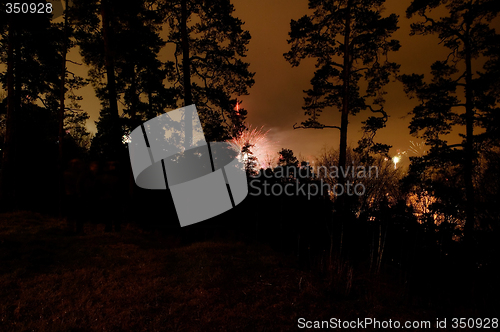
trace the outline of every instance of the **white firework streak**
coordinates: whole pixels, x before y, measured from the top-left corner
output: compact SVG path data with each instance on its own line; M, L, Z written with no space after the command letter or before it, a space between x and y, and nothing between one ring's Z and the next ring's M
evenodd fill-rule
M263 131L263 125L259 128L253 128L250 124L247 129L238 137L233 138L229 141L234 145L241 151L244 145L248 143L251 144L250 150L257 159L257 166L260 168L264 168L268 166L266 162L270 155L274 154L270 152L275 144L266 137L270 130ZM244 161L245 156L239 157Z
M414 141L410 141L411 144L410 145L409 150L416 156L420 157L426 154L427 152L425 149L425 145L424 141L418 142L420 143L415 143Z

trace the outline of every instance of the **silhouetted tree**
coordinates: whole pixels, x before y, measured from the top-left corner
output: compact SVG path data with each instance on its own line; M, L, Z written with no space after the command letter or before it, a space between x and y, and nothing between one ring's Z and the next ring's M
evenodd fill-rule
M292 150L284 148L282 148L282 150L278 152L279 157L278 160L278 166L290 166L297 167L299 163L298 159L295 156Z
M178 98L183 101L180 106L195 104L199 114L207 141L217 141L227 139L240 134L244 127L243 122L248 112L243 108L235 109L237 102L236 97L248 94L248 88L254 84L253 73L248 70L249 64L241 60L246 56L247 46L251 38L249 32L242 29L243 21L233 16L234 8L229 0L208 1L204 0L178 0L164 2L163 9L166 23L169 28L167 42L175 45L174 59L167 62L171 81L176 89Z
M246 142L242 148L241 150L241 154L243 158L245 169L247 176L252 176L257 174L257 170L255 169L257 164L257 159L254 155L251 149L254 145L249 143L250 142Z
M292 20L288 43L291 44L291 50L283 56L294 66L298 66L303 59L310 57L316 59L316 70L311 81L312 89L306 91L304 111L310 118L295 128L311 128L316 129L335 128L340 130L339 167L345 168L346 164L348 114L354 115L365 108L382 114L382 118L371 117L366 125L372 131L384 126L388 116L383 109L385 91L382 88L389 82L390 76L398 71L399 65L389 61L387 56L390 51L397 51L400 46L399 41L389 38L397 29L397 16L393 14L382 18L382 6L385 1L356 0L322 1L309 1L309 8L315 10L313 14L303 16L298 21ZM340 126L328 126L319 122L318 118L323 110L330 107L337 108L342 113ZM373 144L371 135L362 142L365 149ZM378 152L386 152L390 146L376 145ZM361 83L366 82L367 89L362 93ZM379 109L373 109L372 105L377 105Z
M166 107L172 104L171 96L163 84L166 74L165 68L158 59L158 53L165 43L159 36L161 22L156 1L133 1L125 3L113 0L93 1L81 1L75 0L72 12L72 16L77 27L76 32L77 40L85 63L91 66L90 77L102 104L102 108L97 126L98 131L93 143L93 152L96 157L105 157L110 160L116 160L125 150L122 137L145 120L152 118L163 112ZM124 104L121 118L118 102Z
M17 201L15 197L17 188L22 188L20 184L14 185L14 181L19 181L20 177L15 175L25 171L25 164L32 165L28 160L44 154L45 165L27 173L36 178L35 184L43 180L37 177L45 167L50 168L56 165L57 155L53 157L53 147L62 142L62 135L57 123L59 112L64 106L61 102L66 87L77 88L83 84L80 77L74 75L63 81L61 68L65 60L63 55L68 47L68 36L64 32L63 25L51 22L52 14L31 13L19 14L7 14L4 7L0 19L0 30L1 34L0 61L6 64L6 71L0 74L0 78L7 92L5 128L2 168L3 176L2 192L11 203ZM46 174L46 179L56 180ZM46 4L45 0L36 2ZM22 152L27 150L31 153Z
M450 50L446 59L434 62L431 68L431 82L424 81L424 75L415 74L402 76L406 91L410 96L418 99L419 103L411 113L413 117L410 126L411 133L425 139L430 151L427 155L419 160L414 160L413 170L420 173L420 181L425 180L434 185L436 193L441 199L456 198L450 203L448 212L460 218L464 216L466 220L464 233L466 238L473 231L475 223L475 203L474 175L476 171L478 150L484 148L486 143L498 145L498 126L491 124L492 120L498 119L499 86L498 71L498 46L499 36L489 24L498 15L500 8L498 1L413 1L407 10L407 17L417 15L424 19L420 22L412 24L412 34L437 34L444 46ZM459 127L465 128L460 134L464 141L457 144L448 144L447 137ZM448 15L437 18L431 12L435 9L445 10ZM479 61L486 61L481 72L474 73L474 68L480 67ZM474 128L486 129L481 135L474 135ZM465 208L459 203L465 199Z

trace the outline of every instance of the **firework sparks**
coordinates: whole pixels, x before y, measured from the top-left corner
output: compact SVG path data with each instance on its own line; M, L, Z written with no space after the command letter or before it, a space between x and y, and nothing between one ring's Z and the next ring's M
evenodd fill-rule
M274 149L273 148L274 144L267 137L269 130L264 131L262 126L259 128L254 128L250 125L241 135L230 140L231 143L233 144L241 151L244 145L248 143L252 145L250 149L253 154L253 156L257 158L257 166L260 168L265 168L270 166L269 156L274 154L270 152ZM241 156L241 160L245 160L246 156Z
M122 137L122 142L123 144L127 144L131 142L131 140L130 133L126 133L128 134L124 134Z
M411 151L415 156L420 157L426 154L427 152L425 148L425 144L423 141L419 142L410 141L411 145L410 143L409 151Z

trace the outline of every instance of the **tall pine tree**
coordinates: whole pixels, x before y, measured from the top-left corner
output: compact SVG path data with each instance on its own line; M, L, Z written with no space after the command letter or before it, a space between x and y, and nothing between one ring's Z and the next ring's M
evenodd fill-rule
M443 46L449 49L449 55L444 59L434 62L431 68L431 81L424 81L424 75L415 74L402 76L406 91L412 97L418 99L419 105L412 110L411 133L423 138L430 147L430 152L426 157L414 162L413 167L420 175L420 180L428 180L434 189L434 193L448 202L450 197L456 197L447 205L451 208L446 212L460 219L465 219L465 239L469 238L476 222L474 179L478 162L478 152L487 146L498 145L498 116L499 90L498 67L499 55L498 48L499 36L489 24L499 14L500 4L494 0L478 0L426 1L418 0L411 3L407 10L407 17L420 16L422 21L412 24L412 34L434 34L438 36ZM458 132L463 140L453 145L448 142L450 134ZM447 11L447 15L435 14L436 9ZM423 178L427 174L432 170L433 178ZM449 181L450 173L459 181Z
M61 25L51 21L52 13L9 13L3 7L0 16L0 61L5 64L6 70L0 73L0 79L7 93L4 142L2 153L2 184L1 192L6 206L12 207L30 193L19 189L32 187L41 188L48 188L46 181L56 181L54 171L56 167L58 143L62 141L58 125L58 117L61 106L61 96L67 86L77 88L83 84L78 76L70 76L65 82L61 82L64 47L68 39ZM37 3L47 5L46 1L37 1ZM34 161L38 161L38 166L33 168ZM50 197L50 193L49 189L44 197Z
M196 104L207 140L212 141L224 140L240 134L244 127L243 122L247 113L243 108L236 109L237 97L248 94L248 89L254 84L253 73L249 71L249 64L243 61L247 51L247 46L251 38L248 31L243 30L243 21L233 16L234 8L229 0L179 0L164 2L165 21L168 27L168 34L167 43L175 44L175 51L167 66L171 69L169 78L173 84L180 102L178 106Z
M311 82L312 88L306 91L304 111L309 117L302 125L294 128L312 128L316 129L335 128L340 130L339 167L345 168L347 145L348 122L349 114L354 115L363 110L368 109L382 116L371 116L365 125L367 129L376 130L385 126L387 115L383 108L385 92L383 88L389 81L391 76L398 71L399 65L388 60L389 51L398 51L400 43L390 37L398 29L397 24L398 19L396 15L382 16L382 7L385 0L347 0L331 1L322 0L308 2L313 13L291 21L290 40L291 50L283 56L294 66L298 66L304 58L316 58L316 69ZM323 110L332 108L341 111L341 126L320 124L319 117ZM387 152L390 146L373 144L373 135L360 142L363 150L371 149L376 152ZM361 87L364 81L367 87L363 92Z
M91 66L89 73L97 94L102 103L102 107L97 125L98 132L92 143L92 150L95 157L110 159L119 159L126 150L122 141L125 134L144 121L156 116L173 104L172 98L163 84L166 74L164 66L158 59L158 54L165 43L160 37L161 21L158 11L157 1L138 1L122 2L114 0L90 1L75 0L72 12L77 27L76 32L77 40L85 63ZM124 106L119 110L119 104Z

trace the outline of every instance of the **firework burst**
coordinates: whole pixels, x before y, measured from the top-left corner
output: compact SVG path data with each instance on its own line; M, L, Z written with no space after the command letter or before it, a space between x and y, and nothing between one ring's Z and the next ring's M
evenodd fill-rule
M414 156L421 157L425 155L427 153L425 143L424 141L418 142L410 141L410 145L409 150Z
M260 128L253 128L250 124L247 129L238 137L233 138L229 141L234 145L240 150L248 143L252 145L250 149L253 154L253 156L257 158L257 164L258 168L265 168L269 166L268 163L269 156L274 155L272 153L274 144L268 139L267 135L270 130L264 130L262 125ZM245 156L240 156L241 160L245 160Z

